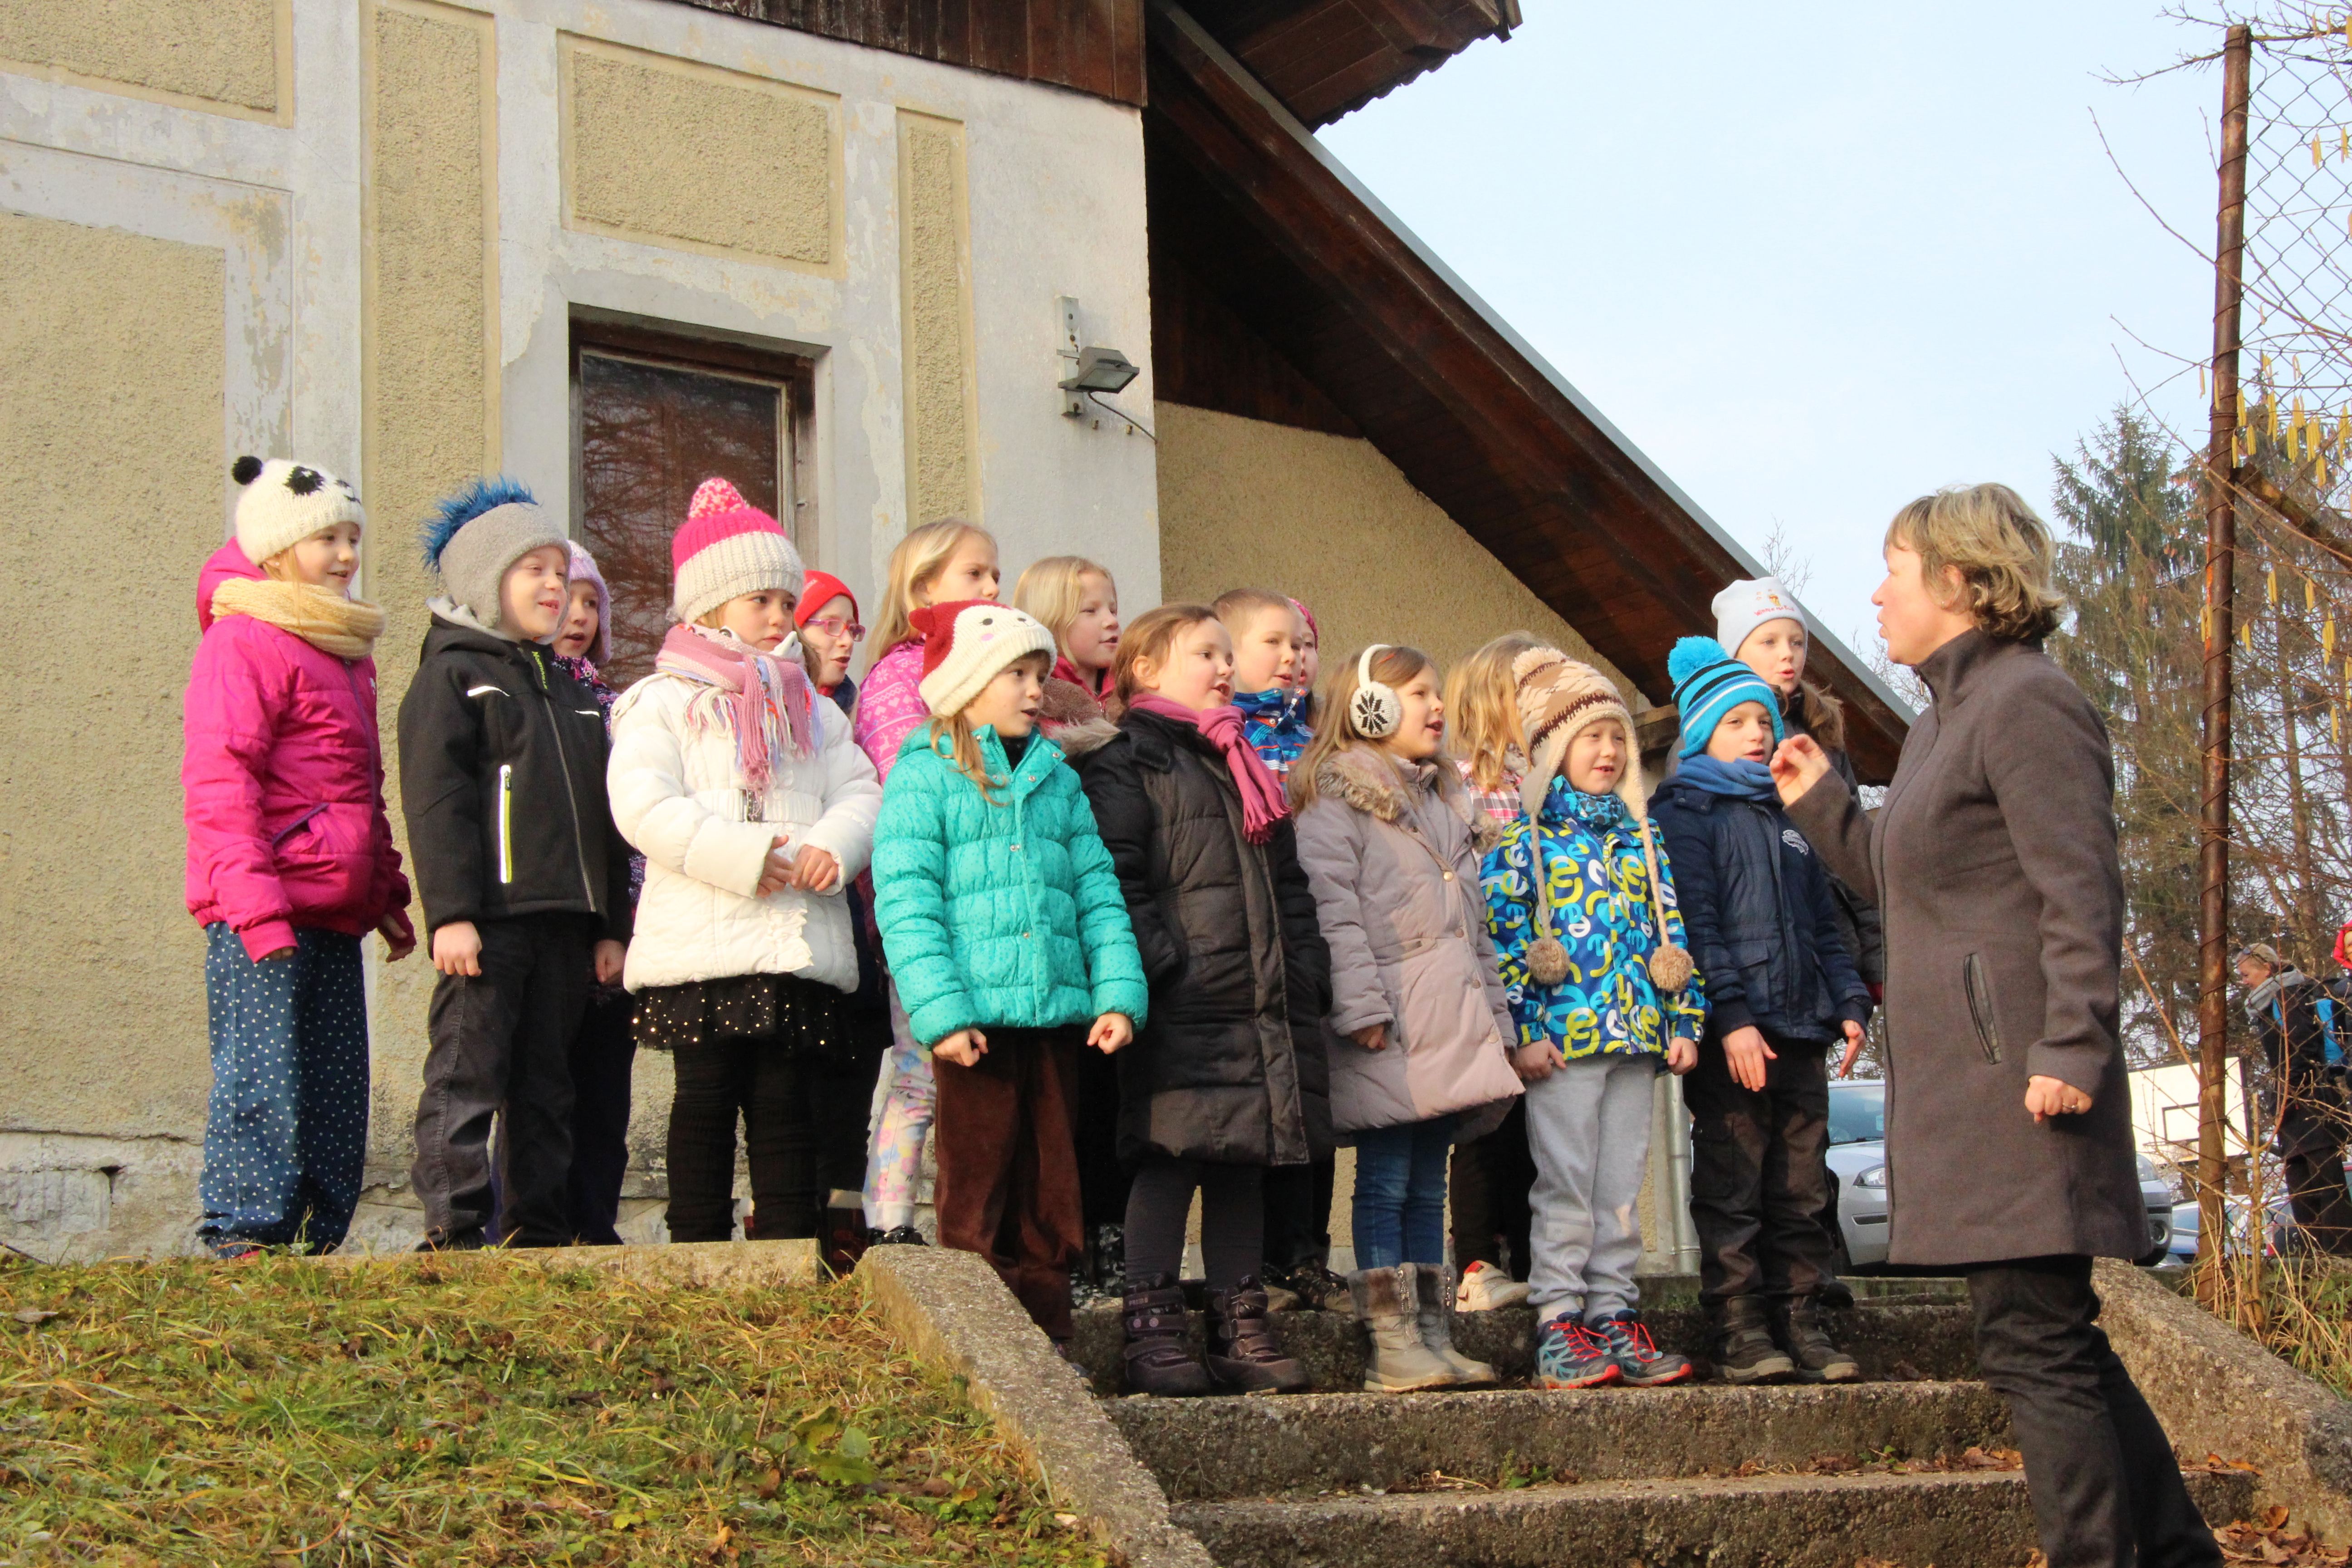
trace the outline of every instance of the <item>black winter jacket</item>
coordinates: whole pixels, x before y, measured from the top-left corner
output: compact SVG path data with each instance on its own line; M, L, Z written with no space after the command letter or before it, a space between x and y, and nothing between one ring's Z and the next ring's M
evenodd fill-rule
M1081 773L1101 835L1118 869L1151 995L1149 1021L1136 1042L1116 1057L1120 1086L1119 1158L1130 1165L1152 1155L1233 1163L1297 1164L1326 1156L1333 1146L1320 1020L1330 1005L1329 957L1287 816L1262 848L1244 838L1240 795L1223 758L1192 727L1147 713L1129 713L1115 737L1082 760Z
M1712 1039L1748 1025L1782 1038L1831 1042L1842 1037L1841 1020L1866 1023L1872 1005L1839 930L1836 906L1824 866L1777 804L1726 797L1680 779L1669 781L1653 805L1653 819L1665 838L1685 927L1705 983Z
M592 692L558 666L544 646L503 638L434 616L420 662L399 710L400 784L414 873L429 931L453 922L557 912L591 915L602 922L601 935L625 942L630 935L629 850L610 816L605 784L608 743L602 710Z
M2322 1157L2340 1147L2347 1102L2340 1070L2329 1068L2317 1003L2324 993L2331 998L2340 1041L2352 1037L2352 1001L2341 994L2340 984L2332 987L2290 968L2276 977L2279 983L2258 989L2247 998L2247 1010L2273 1077L2263 1110L2266 1119L2276 1119L2275 1152ZM2283 1108L2276 1098L2283 1089L2286 1099Z

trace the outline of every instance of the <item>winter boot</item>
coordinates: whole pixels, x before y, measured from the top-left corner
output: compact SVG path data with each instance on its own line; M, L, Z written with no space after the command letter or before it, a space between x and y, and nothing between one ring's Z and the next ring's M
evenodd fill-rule
M1441 1266L1422 1264L1413 1266L1416 1279L1417 1323L1423 1342L1454 1374L1461 1386L1491 1385L1497 1381L1493 1366L1461 1354L1452 1342L1452 1310L1456 1288L1451 1272Z
M1419 1325L1415 1265L1404 1263L1392 1268L1358 1271L1348 1278L1356 1316L1367 1324L1372 1350L1363 1387L1369 1392L1400 1392L1453 1386L1459 1381L1448 1363L1433 1352L1422 1339Z
M1791 1300L1786 1306L1780 1341L1794 1364L1798 1380L1811 1383L1842 1383L1858 1381L1862 1373L1856 1359L1834 1344L1821 1318L1820 1302L1809 1298Z
M1244 1393L1266 1390L1286 1393L1308 1389L1311 1381L1305 1368L1285 1352L1270 1329L1266 1295L1255 1278L1245 1278L1231 1291L1212 1292L1209 1304L1209 1337L1206 1364L1210 1378L1223 1391Z
M1123 1300L1126 1342L1123 1353L1126 1386L1129 1392L1165 1396L1204 1395L1212 1391L1210 1375L1185 1342L1188 1324L1182 1290L1174 1277L1160 1273L1131 1281Z
M1636 1387L1658 1386L1687 1380L1696 1371L1688 1357L1658 1351L1635 1310L1627 1309L1587 1325L1588 1333L1604 1345L1618 1363L1622 1383Z
M1724 1302L1717 1328L1717 1363L1724 1381L1739 1385L1776 1383L1790 1379L1796 1373L1796 1363L1774 1344L1767 1321L1765 1305L1761 1298L1743 1296Z

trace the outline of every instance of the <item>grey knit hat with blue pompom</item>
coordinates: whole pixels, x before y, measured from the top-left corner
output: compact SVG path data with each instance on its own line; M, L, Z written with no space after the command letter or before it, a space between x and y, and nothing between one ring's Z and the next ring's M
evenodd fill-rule
M501 477L474 480L464 489L437 502L435 518L425 527L424 542L426 563L437 573L448 597L486 628L512 636L499 626L501 577L514 562L533 550L551 545L569 549L568 533L520 482Z

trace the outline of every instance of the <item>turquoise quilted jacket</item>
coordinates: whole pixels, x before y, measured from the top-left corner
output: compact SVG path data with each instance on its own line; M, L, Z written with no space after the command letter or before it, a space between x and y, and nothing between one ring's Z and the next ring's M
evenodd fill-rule
M875 913L891 973L916 1039L928 1046L965 1026L1048 1027L1091 1022L1103 1013L1123 1013L1140 1029L1147 1014L1148 990L1120 885L1077 777L1052 741L1033 735L1017 768L1012 768L992 727L977 731L994 801L931 746L927 724L906 738L887 779L874 839Z

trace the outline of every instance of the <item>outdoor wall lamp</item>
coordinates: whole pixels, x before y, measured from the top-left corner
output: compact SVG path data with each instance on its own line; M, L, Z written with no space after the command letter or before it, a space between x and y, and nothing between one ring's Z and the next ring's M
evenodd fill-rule
M1059 325L1057 353L1064 374L1055 384L1064 395L1062 413L1067 417L1079 418L1091 412L1109 412L1123 419L1127 416L1102 404L1090 410L1087 405L1094 395L1119 393L1138 377L1141 371L1118 349L1095 345L1080 346L1077 300L1065 296L1056 300Z
M1089 345L1082 350L1076 374L1058 384L1064 389L1115 395L1134 381L1139 374L1139 368L1130 362L1117 349Z

